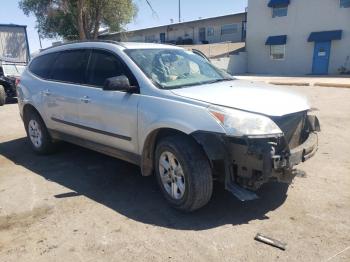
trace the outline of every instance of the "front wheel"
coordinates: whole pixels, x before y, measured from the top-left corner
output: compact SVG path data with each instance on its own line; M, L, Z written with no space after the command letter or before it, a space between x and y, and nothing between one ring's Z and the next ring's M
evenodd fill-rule
M179 135L177 136L170 136L163 139L158 143L155 154L156 160L155 162L156 176L162 192L167 201L174 207L180 210L188 212L196 210L202 207L208 203L211 197L213 188L213 182L211 168L207 158L198 144L188 137Z

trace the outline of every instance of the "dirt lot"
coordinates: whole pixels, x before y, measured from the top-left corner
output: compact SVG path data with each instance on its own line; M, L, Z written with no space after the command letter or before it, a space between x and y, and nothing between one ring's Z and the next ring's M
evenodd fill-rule
M320 150L314 158L299 167L308 174L303 178L296 178L293 185L269 184L260 190L261 199L252 202L242 203L216 185L213 198L208 206L193 214L183 214L169 208L161 196L153 177L141 177L138 168L118 160L65 143L55 155L39 157L33 154L27 142L16 104L10 104L0 108L0 261L192 261L328 261L350 261L350 90L345 89L306 87L289 88L303 93L309 97L319 116L323 130L320 136ZM253 240L257 231L288 243L287 250L282 251Z

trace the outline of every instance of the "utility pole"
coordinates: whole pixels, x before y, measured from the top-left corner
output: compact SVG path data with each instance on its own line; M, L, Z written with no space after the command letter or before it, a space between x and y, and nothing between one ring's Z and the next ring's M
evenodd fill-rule
M38 30L38 35L40 47L41 50L42 48L42 43L40 33Z
M181 21L181 0L179 0L179 24Z

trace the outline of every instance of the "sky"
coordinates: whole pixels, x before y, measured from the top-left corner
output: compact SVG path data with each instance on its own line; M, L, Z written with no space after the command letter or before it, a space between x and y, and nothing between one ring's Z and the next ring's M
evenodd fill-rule
M170 19L174 19L174 22L178 22L178 0L148 0L152 5L155 12L153 13L144 0L134 0L134 2L138 7L138 13L132 23L126 25L126 29L132 30L160 25L170 24ZM244 11L247 4L247 0L181 0L181 11L182 21L186 21L195 20L199 18L205 18L229 14L240 12ZM17 0L0 0L0 24L7 24L9 23L23 25L27 25L28 38L31 54L40 48L39 39L35 25L35 17L33 16L28 17L24 15L21 9L19 9ZM45 48L51 46L51 43L60 39L42 39L42 47Z

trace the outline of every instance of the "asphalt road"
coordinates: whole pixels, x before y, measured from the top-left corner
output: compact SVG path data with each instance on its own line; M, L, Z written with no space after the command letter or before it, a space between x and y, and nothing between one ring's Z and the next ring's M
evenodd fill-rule
M127 163L70 144L62 144L57 153L49 156L36 156L29 147L16 104L8 104L0 109L0 261L193 261L328 261L350 261L350 90L320 87L288 87L308 96L321 121L322 131L319 137L320 148L316 156L298 167L307 173L305 178L295 178L293 185L268 184L259 191L260 199L242 204L219 185L215 185L214 196L208 206L192 214L183 214L170 208L162 197L157 187L154 177L142 177L138 168ZM261 233L287 243L287 250L283 251L253 240L256 233Z

